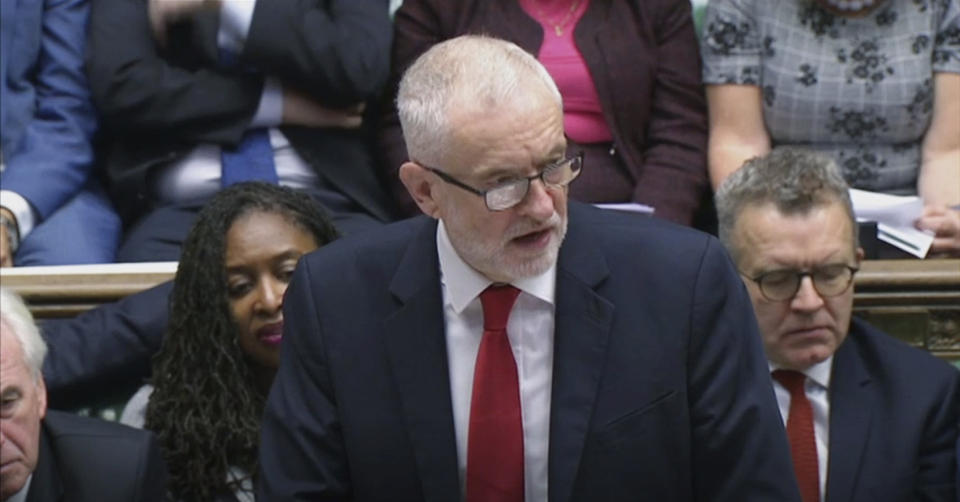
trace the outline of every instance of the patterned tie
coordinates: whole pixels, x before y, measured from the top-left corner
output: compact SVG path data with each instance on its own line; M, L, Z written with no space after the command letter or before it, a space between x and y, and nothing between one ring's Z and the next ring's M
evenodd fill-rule
M798 482L803 502L820 502L820 493L818 459L815 436L812 407L805 393L805 385L806 376L802 373L791 370L777 370L772 373L773 378L789 391L791 398L786 428L793 461L795 475Z
M480 295L484 316L484 331L475 366L468 438L466 484L466 502L524 502L524 460L523 435L517 366L507 337L506 328L511 309L520 291L512 286L491 286Z
M249 181L260 181L275 184L279 182L274 161L274 153L270 141L268 128L256 128L246 130L237 146L230 148L225 146L221 148L221 186L225 188L234 184ZM237 53L227 49L220 49L219 56L220 67L236 69L244 73L258 73L255 68L244 66Z

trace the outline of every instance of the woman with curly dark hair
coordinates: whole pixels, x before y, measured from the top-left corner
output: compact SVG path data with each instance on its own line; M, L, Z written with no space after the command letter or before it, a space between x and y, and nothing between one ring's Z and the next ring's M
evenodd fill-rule
M242 183L219 192L202 211L185 241L170 300L169 326L159 353L154 357L152 384L144 387L131 400L124 413L124 421L151 429L160 439L170 473L169 491L173 499L186 502L253 500L253 476L257 471L259 421L266 396L279 363L279 347L283 331L282 298L299 257L336 238L336 230L308 196L280 187L259 183Z

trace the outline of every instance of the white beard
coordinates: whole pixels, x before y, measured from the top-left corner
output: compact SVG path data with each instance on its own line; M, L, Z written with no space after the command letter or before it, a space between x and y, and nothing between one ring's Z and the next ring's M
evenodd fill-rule
M463 260L472 267L489 278L499 281L507 281L539 275L545 272L556 263L560 246L565 236L567 228L567 219L562 217L555 211L547 221L539 223L527 220L518 222L508 230L499 242L484 242L471 232L462 230L464 226L456 224L461 214L455 210L444 223L452 245ZM511 249L510 242L517 237L546 227L552 228L551 240L544 251L532 256L522 256L516 249Z

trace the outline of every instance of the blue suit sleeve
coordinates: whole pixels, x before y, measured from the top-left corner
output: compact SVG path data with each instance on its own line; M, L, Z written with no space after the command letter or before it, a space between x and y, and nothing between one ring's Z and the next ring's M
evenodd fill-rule
M93 161L91 139L96 127L95 113L83 69L85 45L84 41L90 3L86 0L46 0L42 17L41 45L33 80L15 84L33 87L35 102L34 114L27 119L23 132L13 148L4 152L6 168L3 174L3 188L14 191L29 201L44 220L79 190L88 177Z

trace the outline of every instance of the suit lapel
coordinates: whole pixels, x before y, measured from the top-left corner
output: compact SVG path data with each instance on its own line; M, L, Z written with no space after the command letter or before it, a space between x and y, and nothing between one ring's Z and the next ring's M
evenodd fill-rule
M27 498L27 502L57 502L63 498L63 486L57 470L54 452L49 442L45 428L41 425L38 453L38 460L37 465L33 473Z
M409 246L391 283L390 290L401 305L384 320L384 343L400 396L403 416L410 435L425 500L441 502L459 499L459 481L457 469L457 457L450 388L438 260L435 242L436 222L431 222L421 227Z
M830 394L830 421L828 474L826 494L827 501L853 501L856 490L863 451L870 431L871 421L871 413L874 403L874 395L870 386L871 381L858 350L853 325L851 325L851 332L836 353L833 364Z
M549 497L551 502L569 501L577 473L602 373L614 312L614 305L594 290L609 274L605 258L591 245L598 241L593 238L587 225L576 225L576 208L572 204L569 229L560 253L557 276L554 355L549 448Z

